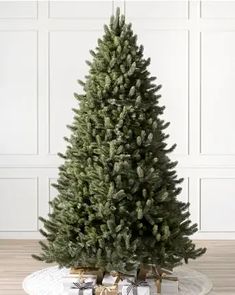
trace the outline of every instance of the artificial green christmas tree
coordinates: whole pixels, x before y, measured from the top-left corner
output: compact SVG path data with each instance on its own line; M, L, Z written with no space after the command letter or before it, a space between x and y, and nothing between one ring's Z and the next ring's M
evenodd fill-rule
M178 201L177 197L182 189L178 186L183 180L178 178L174 169L177 163L170 160L167 155L174 150L175 146L168 148L165 141L168 136L164 133L169 124L160 119L165 107L159 105L160 96L158 92L161 86L153 83L156 77L151 77L147 68L151 60L143 58L143 45L137 46L137 36L133 34L131 24L126 24L124 15L120 16L118 8L115 16L111 16L110 26L104 25L105 34L102 39L98 39L98 46L95 51L90 51L93 58L92 62L87 62L91 68L85 82L78 81L84 88L85 95L74 94L80 105L75 111L73 124L69 127L72 131L65 154L59 154L64 160L64 164L60 166L58 182L54 185L58 191L57 197L51 202L52 212L47 220L42 217L45 229L40 231L48 241L42 243L42 254L36 258L49 262L57 262L60 266L73 267L97 267L109 271L113 270L124 272L137 268L140 263L149 263L164 267L174 267L184 260L187 264L189 258L194 259L203 254L205 249L196 249L189 236L197 231L197 226L189 220L188 204Z

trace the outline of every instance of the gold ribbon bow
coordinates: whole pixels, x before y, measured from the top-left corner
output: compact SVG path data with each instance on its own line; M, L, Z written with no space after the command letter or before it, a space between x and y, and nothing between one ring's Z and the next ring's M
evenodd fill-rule
M110 286L103 286L101 285L97 287L95 291L97 291L99 295L108 295L108 294L113 292L113 291L117 290L117 286L116 285Z

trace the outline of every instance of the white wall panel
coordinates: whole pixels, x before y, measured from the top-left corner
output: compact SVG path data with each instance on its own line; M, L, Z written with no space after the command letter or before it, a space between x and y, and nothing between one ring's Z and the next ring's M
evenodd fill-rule
M0 134L1 141L0 148L0 154L33 154L37 153L37 32L10 32L0 32L0 38L1 42L0 51Z
M69 130L66 127L67 124L71 124L74 113L71 110L72 107L78 107L77 102L73 96L74 92L80 93L83 92L81 86L77 84L77 79L83 80L86 74L87 76L89 69L84 60L91 60L92 57L89 52L89 49L94 49L97 44L97 39L101 32L93 31L81 31L79 32L51 32L50 35L50 109L50 153L56 153L59 151L64 150L66 143L63 139L64 136L69 134Z
M175 1L166 1L160 0L148 1L141 1L127 0L126 3L126 12L129 17L136 18L158 18L162 19L163 18L188 18L188 2L187 0Z
M113 0L113 6L112 8L114 9L112 9L115 14L115 12L117 7L121 8L120 9L120 12L124 14L126 13L126 4L125 0Z
M37 16L37 1L35 0L32 0L28 1L0 1L0 18L5 18L3 19L10 18L36 18Z
M235 2L233 1L225 1L227 0L222 1L214 0L215 1L202 0L201 3L201 17L204 18L235 18Z
M204 154L221 154L225 155L230 154L235 154L235 138L231 129L231 127L235 125L235 115L234 117L235 101L234 99L235 95L234 79L235 73L235 32L220 32L203 32L201 40L201 152Z
M37 231L37 223L38 213L37 215L38 205L37 179L25 178L0 178L0 204L1 202L0 211L0 231Z
M235 232L235 197L235 179L217 178L212 179L201 179L201 230L210 232L217 231L226 232L231 231Z
M146 57L151 57L152 62L149 68L152 75L157 76L157 83L164 85L160 92L162 96L160 103L167 106L163 118L172 123L166 131L170 134L169 144L177 143L177 149L170 157L180 162L176 170L185 180L181 185L183 189L179 199L190 203L191 220L198 223L202 228L192 237L203 239L235 239L234 207L235 167L235 139L232 128L235 124L233 112L235 108L233 83L235 75L235 32L234 27L235 7L234 1L161 0L143 1L134 0L80 1L0 1L0 170L0 238L39 238L38 227L42 226L37 216L46 216L49 211L48 201L53 199L58 193L51 185L58 177L58 166L62 161L55 155L58 151L63 152L66 145L62 137L70 135L66 125L73 121L72 107L77 106L73 93L83 91L76 81L83 78L89 72L85 60L91 58L89 50L97 46L97 38L103 36L103 24L109 21L110 14L119 5L127 20L133 22L133 28L138 37L138 43L144 44Z
M112 2L107 0L105 1L101 1L95 0L97 1L49 1L49 14L51 18L100 18L109 17L110 14L112 10Z
M151 74L157 77L156 83L164 85L159 92L162 96L159 104L167 106L166 107L163 118L172 123L166 131L170 133L169 145L177 143L177 147L173 153L186 155L188 152L188 77L188 31L168 31L148 30L150 31L139 32L139 43L143 44L145 49L144 53L146 57L151 57L151 63L149 67Z

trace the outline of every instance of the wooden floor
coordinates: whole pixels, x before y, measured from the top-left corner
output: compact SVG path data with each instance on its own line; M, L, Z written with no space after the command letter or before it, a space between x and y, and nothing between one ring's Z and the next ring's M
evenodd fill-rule
M32 272L48 266L31 258L31 253L39 253L39 247L37 241L33 240L0 240L0 295L20 295L25 294L21 287L23 278ZM189 263L189 266L206 274L210 277L214 285L213 291L209 294L212 295L219 294L217 295L228 294L235 295L235 241L197 241L196 244L207 247L208 249L207 253L202 257Z

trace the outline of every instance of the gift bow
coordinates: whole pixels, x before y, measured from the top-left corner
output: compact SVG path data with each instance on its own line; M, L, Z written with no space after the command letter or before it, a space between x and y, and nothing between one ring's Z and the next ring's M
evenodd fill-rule
M84 290L89 289L93 289L93 287L94 287L92 282L83 283L79 283L75 282L77 283L72 283L75 285L71 288L74 289L78 289L78 295L83 295Z
M116 289L116 285L110 286L106 286L100 285L102 286L99 286L100 295L104 295L102 294L107 295L108 295L109 292L111 292Z
M129 295L129 294L132 290L133 294L133 295L137 295L137 287L142 286L149 286L147 282L145 281L138 281L134 282L128 279L127 280L129 284L130 282L130 285L128 285L127 290L127 295Z

